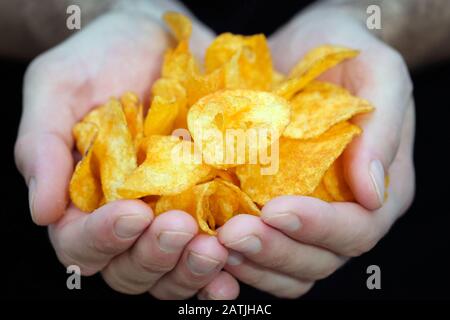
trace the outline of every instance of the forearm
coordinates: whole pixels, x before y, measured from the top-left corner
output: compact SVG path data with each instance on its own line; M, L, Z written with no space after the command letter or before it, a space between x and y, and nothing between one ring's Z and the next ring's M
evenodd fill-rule
M383 41L394 47L403 55L410 66L416 66L445 59L450 57L450 3L446 0L430 0L426 1L420 0L324 0L316 5L317 8L327 8L347 13L354 17L361 22L365 24L369 15L366 11L369 5L378 5L381 10L381 29L369 30Z
M176 1L164 0L43 0L37 1L21 0L0 1L0 41L0 56L20 58L31 58L61 42L78 30L70 30L66 23L68 17L67 8L71 5L76 5L80 7L81 15L81 28L83 28L98 16L113 10L134 13L141 13L156 19L160 18L163 12L170 10L174 10L187 13L187 10Z

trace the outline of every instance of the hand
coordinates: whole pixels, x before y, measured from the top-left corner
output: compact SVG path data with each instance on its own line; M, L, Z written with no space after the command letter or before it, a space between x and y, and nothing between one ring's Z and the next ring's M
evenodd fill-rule
M158 17L166 10L161 8L159 14L150 14L141 8L128 8L107 13L58 46L37 58L30 66L25 77L23 114L15 150L16 162L29 187L30 209L34 222L40 225L49 225L50 238L59 260L65 265L77 264L85 276L101 271L106 282L113 288L121 292L134 294L148 291L157 298L188 298L204 287L203 292L213 291L216 298L229 299L237 296L239 288L235 279L221 269L227 257L227 251L218 243L217 238L197 235L197 224L190 215L179 211L169 212L154 218L151 209L143 202L136 200L118 201L107 204L88 215L71 205L67 208L67 189L74 166L72 128L90 109L104 102L111 96L119 96L128 89L134 91L142 98L148 94L150 86L159 73L163 54L169 43L170 39ZM205 47L211 36L210 32L195 23L193 35L194 48L201 50ZM144 1L151 6L156 3Z
M284 196L271 200L262 210L262 219L253 216L241 215L234 217L219 230L219 241L231 250L225 269L240 280L259 289L281 297L294 298L306 293L317 280L328 276L345 263L349 257L357 256L371 249L387 232L392 225L408 208L413 198L414 190L414 169L412 159L414 132L414 106L412 96L412 86L406 65L398 53L371 35L365 27L346 13L319 7L301 15L275 34L271 41L275 63L279 70L287 72L304 53L316 46L328 43L360 49L361 55L329 71L321 78L345 87L353 93L372 102L376 109L372 114L358 117L353 121L363 128L364 133L351 144L344 154L344 165L346 169L346 178L356 198L358 203L327 203L314 198L297 196ZM387 173L390 178L387 202L384 202L384 180Z

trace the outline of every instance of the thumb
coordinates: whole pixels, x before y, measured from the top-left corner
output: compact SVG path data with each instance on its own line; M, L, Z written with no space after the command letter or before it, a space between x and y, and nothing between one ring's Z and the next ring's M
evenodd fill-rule
M364 75L363 85L357 90L357 95L370 101L375 107L374 112L356 117L353 121L363 129L363 134L354 140L344 154L344 160L347 180L358 202L370 210L374 210L382 206L384 202L385 178L387 171L396 155L400 142L402 127L408 105L412 104L412 85L406 65L400 55L387 47L384 51L378 51L376 55L367 54L354 62L361 64Z
M61 97L60 89L58 93L52 84L46 82L58 83L58 74L48 70L49 65L39 58L28 68L24 82L24 93L23 112L15 149L15 159L17 167L24 177L29 189L29 202L32 218L35 223L41 225L47 225L55 222L64 214L67 203L68 195L67 190L71 174L73 170L72 143L71 129L75 121L68 105L63 101L56 101L57 97Z

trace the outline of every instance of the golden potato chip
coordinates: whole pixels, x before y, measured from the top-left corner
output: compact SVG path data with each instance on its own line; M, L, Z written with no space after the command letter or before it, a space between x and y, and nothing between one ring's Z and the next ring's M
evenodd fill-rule
M215 227L223 225L226 221L236 214L243 213L256 215L260 215L260 211L250 198L237 187L231 183L220 179L216 179L199 185L177 195L162 196L156 203L155 212L157 215L167 211L176 209L186 211L195 217L201 230L206 233L212 235L216 235Z
M215 176L221 179L229 182L237 186L240 186L240 182L237 176L236 175L234 168L230 168L226 170L216 170L215 172Z
M345 179L343 165L341 156L339 157L326 172L323 178L323 183L326 189L333 199L333 201L341 201L349 202L355 200L352 192Z
M179 102L176 100L168 100L159 96L154 96L151 105L146 117L144 125L144 130L145 136L156 135L166 135L171 134L174 128L174 124L179 112Z
M279 152L279 169L277 173L272 175L261 175L262 165L254 164L243 165L236 168L236 173L241 183L242 190L250 196L255 203L263 205L272 198L283 195L310 195L315 189L320 182L326 171L343 151L346 146L353 138L361 132L360 128L347 122L343 122L334 126L322 135L316 138L304 140L281 138Z
M330 83L320 82L315 81L306 86L304 90L297 94L290 102L292 106L291 120L283 134L284 137L300 139L306 139L318 136L337 123L349 119L357 114L371 111L374 109L369 102L365 100L351 95L348 91L343 88Z
M202 152L203 160L207 163L219 169L235 166L239 164L248 163L251 155L257 154L271 145L273 141L277 140L287 125L290 117L290 105L285 100L267 92L247 90L223 90L204 97L191 107L188 113L188 127L196 144ZM258 144L254 140L254 135L258 135Z
M143 136L143 106L136 94L131 92L127 92L122 95L120 100L129 130L135 145L136 146L138 142Z
M73 203L81 210L85 212L91 212L99 206L102 200L103 196L102 188L100 182L98 168L98 164L93 157L93 149L92 147L98 134L98 129L93 123L82 123L77 124L77 131L81 135L76 135L87 145L83 159L78 163L72 176L69 188L70 197ZM88 135L81 134L83 132L88 132ZM90 141L86 140L90 137Z
M145 135L158 134L170 134L175 128L187 128L186 118L187 116L187 102L186 91L182 85L177 80L161 78L154 83L152 90L153 100L145 121Z
M153 135L145 138L147 141L146 159L139 167L128 176L119 191L120 195L125 198L132 199L139 198L150 195L173 195L184 191L190 188L210 174L211 168L206 165L199 162L195 157L192 142L181 140L177 137L171 136L165 136Z
M88 122L83 121L76 124L73 129L73 133L76 143L77 149L82 156L86 154L94 139L98 134L98 128L96 124Z
M277 94L289 100L293 95L305 87L310 82L329 69L333 67L346 59L352 58L358 55L359 51L337 46L325 45L313 49L306 54L292 70L287 80L280 83L273 91Z
M333 198L324 186L323 179L317 186L314 190L309 196L317 198L327 202L331 202L334 200Z
M226 65L233 57L237 57L239 76L241 80L239 87L231 87L227 86L226 88L233 88L263 90L269 90L272 84L273 74L271 55L265 36L261 34L250 36L235 35L230 33L224 33L215 38L206 51L205 58L205 69L208 74Z
M175 12L166 12L163 17L166 24L167 24L178 41L187 40L190 38L192 31L192 25L190 19L185 16L179 13Z
M272 76L272 80L271 87L272 89L276 88L279 84L286 80L286 76L283 74L274 70Z
M117 192L117 188L122 185L125 178L137 167L135 149L121 104L117 99L110 99L108 103L90 112L82 121L87 122L94 123L99 129L98 135L93 146L93 153L98 162L101 183L106 202L121 199Z

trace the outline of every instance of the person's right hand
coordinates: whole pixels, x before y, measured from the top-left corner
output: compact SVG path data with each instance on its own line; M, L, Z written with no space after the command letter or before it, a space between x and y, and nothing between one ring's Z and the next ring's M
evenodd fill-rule
M142 98L149 92L149 88L159 73L163 54L169 43L170 38L156 14L145 14L136 9L118 10L107 13L61 44L34 60L27 71L24 82L24 98L23 113L15 150L16 162L29 187L30 210L34 222L40 225L49 225L50 238L59 259L64 265L78 265L83 275L91 275L101 271L106 282L113 288L121 292L135 294L148 291L157 298L168 299L187 298L196 294L202 288L203 297L226 299L236 298L239 291L238 282L231 276L221 270L227 258L227 250L213 237L197 234L197 222L187 213L176 211L168 212L156 217L144 202L137 200L121 200L104 205L90 214L83 213L72 205L68 205L68 186L74 167L72 127L92 108L104 102L111 96L119 96L127 90L134 91ZM202 50L211 37L210 32L194 22L193 39L195 49Z

